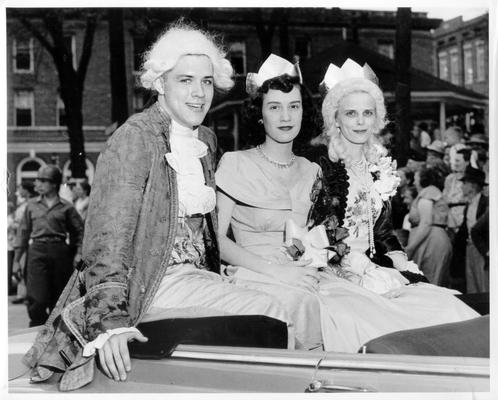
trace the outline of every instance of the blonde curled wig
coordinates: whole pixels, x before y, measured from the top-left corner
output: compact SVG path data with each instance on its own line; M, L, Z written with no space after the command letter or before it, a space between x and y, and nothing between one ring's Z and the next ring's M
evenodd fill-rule
M144 88L157 90L158 78L166 72L174 68L180 57L184 55L206 55L210 60L213 66L214 76L214 85L217 90L221 92L225 92L231 89L234 85L233 76L234 70L229 60L225 58L226 52L215 36L194 26L180 19L170 25L143 56L143 63L140 78L141 83Z
M376 137L386 124L386 110L383 93L377 85L371 81L363 78L351 78L338 83L328 91L322 104L322 112L324 124L324 129L322 136L328 138L328 148L329 158L335 162L342 160L348 167L351 161L348 155L340 137L340 133L336 125L336 119L341 99L347 95L360 92L369 94L375 100L376 122L374 128L374 133L363 146L363 150L366 158L369 162L377 162L379 157L388 153Z

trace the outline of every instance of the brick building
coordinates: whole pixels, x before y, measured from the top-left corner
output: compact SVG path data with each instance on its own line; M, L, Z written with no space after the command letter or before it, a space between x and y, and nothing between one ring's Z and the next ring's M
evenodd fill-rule
M162 8L158 9L125 9L124 34L125 59L129 114L140 111L151 94L135 86L140 62L140 55L167 23L183 15L214 31L222 34L237 74L235 89L224 98L216 98L206 123L216 129L220 145L225 150L240 147L243 138L239 138L240 110L245 97L244 84L247 72L256 71L266 54L273 52L289 59L299 59L302 64L335 45L349 43L367 48L393 59L396 22L396 12L385 12L314 8L273 9L269 8L209 8L187 9ZM11 195L21 179L32 179L40 165L56 161L69 175L69 147L64 120L64 106L58 95L59 83L51 56L33 36L14 18L7 15L7 33L8 165L10 176L9 188ZM107 20L104 15L97 26L92 53L86 76L83 106L85 145L89 178L92 179L96 159L112 129L113 123L111 119L110 58ZM426 13L412 13L412 66L430 74L437 68L433 54L433 39L431 31L440 25L441 20L427 18ZM77 19L65 21L64 38L74 57L74 63L78 62L82 47L84 31L83 21ZM317 88L309 87L314 93Z
M489 56L489 14L488 13L466 21L460 16L444 22L433 32L434 44L434 58L436 62L434 66L434 74L441 79L481 94L488 96L489 78L489 70L488 66ZM479 127L473 127L472 124L479 120L488 121L488 109L485 107L463 114L464 122L468 130L476 129L487 132L486 125Z

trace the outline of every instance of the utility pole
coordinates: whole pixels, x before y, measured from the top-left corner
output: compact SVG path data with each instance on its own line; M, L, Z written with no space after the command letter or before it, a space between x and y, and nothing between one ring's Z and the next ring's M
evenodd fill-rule
M395 116L396 124L396 145L394 149L394 158L398 161L398 166L402 166L406 165L410 149L411 113L411 79L410 75L411 59L411 8L403 7L397 8L396 27L395 50L395 75L396 81L395 96L396 112Z

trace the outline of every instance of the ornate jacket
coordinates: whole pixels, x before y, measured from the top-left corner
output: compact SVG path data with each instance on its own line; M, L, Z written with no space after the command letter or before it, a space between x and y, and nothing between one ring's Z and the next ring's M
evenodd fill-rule
M321 224L331 215L336 216L340 226L343 225L347 203L348 190L349 184L348 182L349 178L347 171L342 161L335 162L331 161L326 157L322 156L320 159L320 165L322 169L322 174L314 188L313 203L308 219L315 225ZM374 238L375 254L372 260L375 264L390 268L394 268L392 261L386 254L391 251L404 251L402 247L394 233L391 216L391 205L389 201L384 201L381 212L374 225L373 233ZM423 275L415 274L409 271L400 271L401 274L412 283L420 281L427 282L427 280Z
M31 382L46 381L56 372L63 373L59 386L61 391L74 390L92 381L95 367L95 356L83 357L82 350L85 344L93 340L101 333L113 328L135 326L140 322L155 294L168 266L178 222L178 193L175 173L165 160L165 154L170 151L169 140L170 118L156 102L146 110L129 118L112 136L98 159L85 228L81 265L71 278L46 323L39 333L34 344L22 360L32 368ZM219 253L216 239L217 225L216 212L212 211L206 218L204 237L208 269L219 273ZM200 126L199 137L208 147L208 153L201 161L207 185L215 188L214 172L215 168L216 138L211 129Z

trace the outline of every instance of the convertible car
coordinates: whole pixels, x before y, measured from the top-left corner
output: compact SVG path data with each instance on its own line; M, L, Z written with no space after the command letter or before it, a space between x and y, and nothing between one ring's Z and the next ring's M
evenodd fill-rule
M368 342L355 354L315 351L283 350L286 340L286 329L273 321L251 321L250 328L239 318L232 321L226 317L215 317L207 321L213 329L206 329L206 322L200 319L172 320L163 332L177 332L166 340L157 328L151 327L144 334L149 337L155 335L152 346L131 345L129 350L133 353L132 370L125 382L113 382L97 369L94 381L76 392L99 392L113 393L122 392L158 393L167 392L209 393L214 392L407 392L490 392L489 333L489 314L469 321L393 333ZM29 369L20 361L34 340L38 329L32 328L9 336L9 393L55 392L60 374L54 374L48 382L31 384ZM263 322L269 328L251 343L253 327ZM223 338L228 331L233 339L229 347Z

